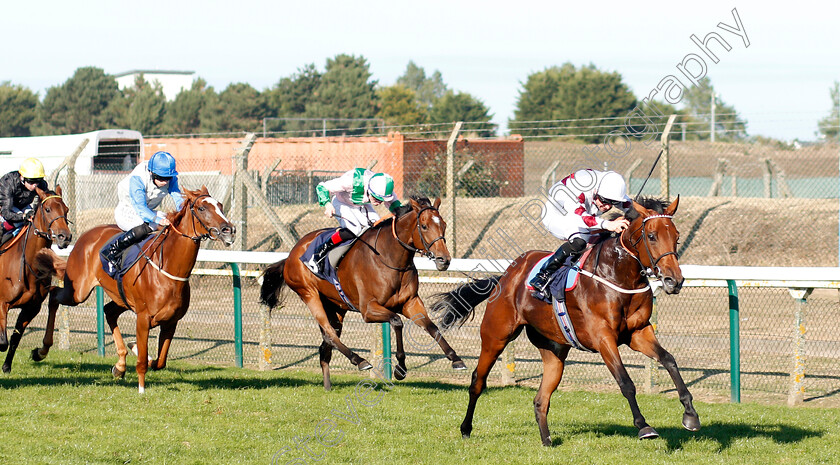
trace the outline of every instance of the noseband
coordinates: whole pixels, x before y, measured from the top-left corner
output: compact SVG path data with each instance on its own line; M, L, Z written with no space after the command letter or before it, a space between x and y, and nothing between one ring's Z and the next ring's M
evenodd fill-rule
M423 245L424 249L419 249L409 244L402 241L396 234L395 226L397 219L395 218L392 222L392 233L395 238L401 245L405 249L413 253L418 253L431 260L435 260L436 256L431 252L430 248L438 241L443 240L445 244L445 238L443 235L427 243L420 229L420 215L427 210L431 210L435 212L439 212L437 208L430 206L426 206L416 213L416 229Z
M36 236L41 237L51 242L56 237L56 234L51 231L52 224L56 221L63 218L69 226L70 222L65 215L57 216L48 222L43 208L46 201L54 198L61 199L63 198L59 195L50 195L38 204L38 209L43 223L47 223L47 231L40 231L32 222L33 232Z
M639 253L638 243L644 240L644 249L648 257L651 264L649 268L643 265L641 261L637 255L631 253L631 255L640 265L643 275L650 276L660 279L660 270L657 265L660 260L669 255L677 255L675 251L666 252L655 259L650 251L651 246L645 230L645 226L649 220L658 219L673 219L672 215L659 214L650 216L643 219L641 226L628 234L631 239L636 232L641 231L640 238L630 244ZM623 246L623 233L620 240ZM625 245L625 249L629 249Z
M203 194L190 201L188 205L191 214L194 236L187 235L177 229L174 224L170 223L170 227L183 236L192 240L197 244L206 239L217 240L221 231L217 228L213 227L208 227L197 215L194 209L197 201L204 197L211 197L207 194ZM207 232L207 233L199 235L195 224L196 220Z

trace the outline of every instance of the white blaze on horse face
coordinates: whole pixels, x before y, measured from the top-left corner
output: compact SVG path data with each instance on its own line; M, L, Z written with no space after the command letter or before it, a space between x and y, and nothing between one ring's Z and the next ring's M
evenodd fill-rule
M219 216L226 222L228 223L230 222L224 214L221 209L221 207L218 201L211 197L207 197L205 201L215 206L216 211Z
M440 225L440 218L437 216L433 216L432 218L433 222L439 225Z

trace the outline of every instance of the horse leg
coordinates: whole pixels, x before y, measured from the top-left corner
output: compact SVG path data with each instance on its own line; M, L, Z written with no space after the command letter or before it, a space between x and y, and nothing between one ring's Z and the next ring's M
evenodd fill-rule
M10 373L13 359L22 336L26 328L40 311L40 305L35 305L30 302L22 308L16 322L15 329L11 337L7 356L2 366L2 371L5 373Z
M6 351L9 345L9 342L7 336L7 317L10 306L7 302L0 302L0 352Z
M59 305L75 306L87 299L92 291L94 286L91 284L85 291L77 292L73 283L67 275L65 275L64 283L64 287L57 287L52 289L49 294L47 323L43 340L42 347L38 348L32 350L31 357L33 361L42 361L47 355L54 341L54 331L57 312Z
M151 324L150 317L146 313L137 315L136 324L136 333L137 339L136 343L137 353L136 370L138 377L138 389L140 394L144 394L145 390L145 375L147 371L149 362L148 355L148 338Z
M395 335L396 347L395 356L397 360L397 365L394 369L394 376L397 380L401 380L405 378L407 374L407 368L405 362L406 358L405 354L403 336L403 323L401 317L387 308L375 302L371 301L365 306L360 308L364 321L368 323L381 323L388 322L394 330Z
M367 370L372 368L372 365L366 360L352 351L340 341L339 336L330 323L324 307L319 298L315 297L309 297L303 301L306 304L322 331L324 341L341 352L354 366L358 366L359 370Z
M460 427L462 438L470 438L473 418L477 401L486 386L486 380L494 364L508 343L517 337L521 331L522 327L515 327L515 321L505 322L494 322L492 327L488 324L487 313L482 324L481 333L481 351L477 365L472 375L471 384L469 388L469 402L465 417ZM507 328L514 328L512 333L507 333Z
M651 439L656 438L660 435L648 424L641 413L636 398L636 388L621 359L615 339L611 335L607 335L601 338L601 344L598 350L607 367L617 382L622 394L628 401L634 420L634 424L639 430L638 437L641 439Z
M333 347L327 340L324 330L320 328L322 334L323 340L319 348L319 353L320 365L322 369L323 384L326 391L331 391L331 386L330 372L329 365L331 360ZM329 306L330 316L329 320L337 335L339 338L342 331L344 314L340 312L338 307L326 302L321 301L325 304L325 309Z
M644 354L660 363L668 372L677 390L680 400L684 407L684 414L682 423L685 428L690 431L697 431L701 428L699 417L693 405L693 398L684 382L679 371L674 357L666 350L661 346L655 336L652 326L647 326L641 330L634 333L631 337L630 348Z
M551 396L558 386L562 378L565 360L570 350L570 346L562 346L550 341L532 327L527 325L526 330L529 339L539 350L544 366L544 370L540 386L534 400L534 408L535 416L539 429L543 446L551 446L552 442L547 422Z
M150 363L150 367L153 371L160 370L165 368L169 350L177 325L177 321L173 322L170 322L160 325L160 331L158 345L158 358Z
M126 357L128 352L119 328L117 322L120 315L127 310L112 301L104 305L103 310L108 325L111 330L115 345L116 351L118 356L118 360L111 370L114 377L120 379L124 378L126 371Z
M403 314L410 319L417 325L426 330L439 345L446 356L452 363L452 368L456 370L466 370L465 364L445 339L437 326L432 321L429 317L425 307L419 296L415 296L406 303L403 308Z

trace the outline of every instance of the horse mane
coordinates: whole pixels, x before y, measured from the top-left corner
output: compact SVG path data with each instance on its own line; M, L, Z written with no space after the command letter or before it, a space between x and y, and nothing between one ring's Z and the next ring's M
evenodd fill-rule
M667 201L654 197L644 196L635 201L648 210L652 210L659 214L663 214L668 205ZM636 219L641 215L632 207L625 214L625 216L630 222Z
M406 214L412 211L412 207L410 203L407 203L396 208L393 212L393 216L385 219L377 223L377 225L369 229L385 227L390 227L390 223L395 219L397 219ZM415 195L411 195L410 199L415 201L422 207L431 207L432 205L429 199L426 197Z
M186 213L192 200L188 197L187 193L189 193L191 197L195 198L201 195L201 191L193 191L184 189L183 196L183 202L180 210L167 213L166 218L173 224L177 224L183 217Z

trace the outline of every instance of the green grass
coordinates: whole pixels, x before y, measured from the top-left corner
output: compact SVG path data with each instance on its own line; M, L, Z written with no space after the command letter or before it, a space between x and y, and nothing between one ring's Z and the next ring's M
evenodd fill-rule
M46 361L37 364L26 359L22 349L12 374L0 376L2 439L0 443L0 464L80 464L85 463L132 464L195 464L272 463L272 457L285 448L295 448L296 439L307 438L311 454L322 460L298 463L361 464L567 463L572 464L674 464L761 463L786 464L837 463L840 440L837 430L838 409L792 408L751 404L696 404L704 429L693 434L680 427L682 410L677 400L667 395L638 395L641 409L662 438L639 442L626 401L617 394L563 391L555 393L549 420L555 447L541 447L532 408L533 388L492 388L479 400L472 438L463 440L458 430L466 405L466 387L409 378L389 389L378 383L366 407L355 396L365 394L358 383L379 381L357 375L335 375L333 392L323 391L319 373L300 371L261 372L173 362L166 370L148 374L146 395L138 395L133 366L123 381L112 380L109 370L114 359L54 350ZM292 452L279 455L277 463L291 462L297 455ZM348 398L355 404L355 417L348 410ZM328 446L319 443L317 433Z

